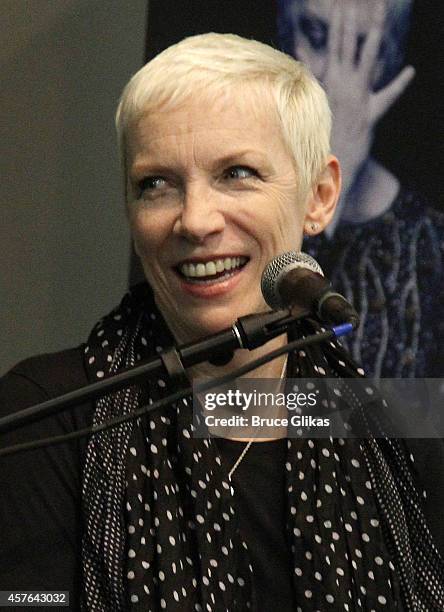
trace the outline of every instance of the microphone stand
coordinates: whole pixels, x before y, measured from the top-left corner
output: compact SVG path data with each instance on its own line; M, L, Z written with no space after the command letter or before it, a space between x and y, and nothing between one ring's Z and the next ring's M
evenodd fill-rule
M181 399L191 392L189 384L185 387L152 404L145 405L129 414L120 415L102 424L92 426L66 434L19 444L0 449L0 457L10 455L22 451L44 447L91 435L145 415L150 412L170 404ZM300 349L304 347L333 339L351 332L354 326L350 323L345 323L307 337L297 339L254 360L226 375L197 384L193 390L197 393L205 391L213 387L225 384L288 352ZM256 316L262 317L270 314L272 321L277 313L265 313L265 315L250 315L245 317L251 325L252 337L252 343L258 342L260 337L266 332L259 330L254 320ZM59 406L66 407L67 402L72 403L72 393L83 393L83 397L89 392L90 387L86 387L52 400ZM42 409L47 413L49 401L22 411L16 416L23 415L24 419L30 420L28 411L32 410L32 416L41 415ZM287 325L306 315L296 317L288 315L280 319L277 315L277 321L282 324L287 319ZM278 335L277 330L273 329L270 333ZM5 419L1 419L0 423L3 425ZM129 375L135 368L128 370ZM154 360L146 365L157 362ZM116 377L109 377L111 381ZM206 356L203 360L208 360Z
M177 386L190 384L185 369L208 360L228 362L236 349L241 348L252 350L264 344L273 338L284 333L290 325L307 313L296 317L292 315L290 310L280 310L257 314L247 315L236 320L232 327L201 340L163 351L159 356L141 364L120 371L101 380L7 416L0 419L0 431L10 430L56 412L61 411L85 401L95 399L128 386L141 382L148 377L167 374Z

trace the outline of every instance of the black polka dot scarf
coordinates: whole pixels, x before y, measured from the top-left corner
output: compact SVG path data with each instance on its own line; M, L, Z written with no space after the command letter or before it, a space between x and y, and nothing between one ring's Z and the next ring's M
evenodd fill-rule
M83 543L83 609L102 612L122 611L241 612L262 609L256 597L248 546L239 530L236 509L236 490L228 479L229 466L224 465L212 440L193 438L190 397L174 405L94 436L88 446L83 479L83 515L85 521ZM289 439L285 464L287 509L286 526L292 562L291 577L298 612L338 610L434 611L444 610L443 563L425 521L415 478L414 462L400 439L331 439L327 440ZM125 296L120 306L94 327L85 350L85 361L92 381L148 358L172 344L172 337L155 305L148 285L140 285ZM289 377L356 377L361 375L344 351L333 342L290 355ZM168 394L168 381L159 378L97 400L94 421L98 424ZM313 333L312 322L301 323L298 334Z

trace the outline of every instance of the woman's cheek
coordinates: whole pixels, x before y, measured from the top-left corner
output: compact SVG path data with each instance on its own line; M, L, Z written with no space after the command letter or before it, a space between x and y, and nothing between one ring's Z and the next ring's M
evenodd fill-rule
M156 234L159 234L162 227L162 215L153 208L150 208L147 203L138 201L133 204L135 204L130 213L129 218L131 231L134 238L141 242L148 241L152 242L155 238Z
M133 240L136 253L141 257L146 257L150 255L155 248L155 234L153 224L146 214L144 214L140 211L133 211L130 217L130 230Z

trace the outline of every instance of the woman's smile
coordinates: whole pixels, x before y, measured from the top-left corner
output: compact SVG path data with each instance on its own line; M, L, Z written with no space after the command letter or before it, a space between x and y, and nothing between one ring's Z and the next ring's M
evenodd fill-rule
M199 260L186 262L177 267L176 270L180 278L182 290L195 297L209 299L213 297L218 297L234 289L238 284L248 264L249 258L242 256L227 256L223 257L215 257L208 260Z

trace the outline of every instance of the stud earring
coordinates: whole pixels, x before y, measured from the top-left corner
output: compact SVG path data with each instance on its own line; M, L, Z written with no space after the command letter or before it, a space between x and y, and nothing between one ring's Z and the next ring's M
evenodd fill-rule
M306 232L309 233L313 233L317 232L319 225L318 227L318 223L314 222L310 222L312 223L307 224L306 229L307 227Z

